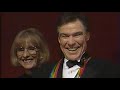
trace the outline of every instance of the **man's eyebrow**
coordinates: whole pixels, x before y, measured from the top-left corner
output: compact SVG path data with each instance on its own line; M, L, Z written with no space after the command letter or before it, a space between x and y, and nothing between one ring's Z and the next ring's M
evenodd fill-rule
M63 33L58 34L61 35L67 35L69 34Z
M77 32L73 33L73 35L82 35L84 33L82 32Z
M69 34L64 33L60 33L59 36L69 36Z

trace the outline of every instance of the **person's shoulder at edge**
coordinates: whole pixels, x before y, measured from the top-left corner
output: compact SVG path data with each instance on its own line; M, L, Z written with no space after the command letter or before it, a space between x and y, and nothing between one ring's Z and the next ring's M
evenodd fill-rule
M57 62L57 61L53 62L50 62L44 63L38 68L33 70L32 73L32 77L35 78L49 78L49 76L53 68Z
M99 58L92 58L90 62L89 61L89 65L91 65L94 69L99 70L97 69L102 70L100 71L104 73L104 77L107 78L119 78L120 77L120 73L119 68L120 70L120 63L119 65L116 63L115 63L112 61Z

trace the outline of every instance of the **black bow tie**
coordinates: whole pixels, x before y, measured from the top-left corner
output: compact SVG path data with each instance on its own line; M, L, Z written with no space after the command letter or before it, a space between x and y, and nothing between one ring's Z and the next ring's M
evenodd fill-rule
M75 61L70 60L66 62L67 66L70 68L74 66L75 65L79 65L77 66L83 67L84 65L85 60L87 60L90 56L86 53L84 53L79 63L76 59Z
M66 62L67 66L70 68L74 66L75 65L77 65L81 67L83 64L83 63L76 61L75 61L70 60Z

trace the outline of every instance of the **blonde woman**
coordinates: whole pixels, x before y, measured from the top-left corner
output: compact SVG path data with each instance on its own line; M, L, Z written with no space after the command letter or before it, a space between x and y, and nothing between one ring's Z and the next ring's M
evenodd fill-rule
M25 73L24 74L19 77L21 78L32 78L31 74L33 69L40 67L42 63L46 62L49 58L49 50L46 42L43 36L37 29L33 28L28 28L28 29L20 31L16 36L13 42L11 49L11 59L12 65L17 66L21 66L25 69Z

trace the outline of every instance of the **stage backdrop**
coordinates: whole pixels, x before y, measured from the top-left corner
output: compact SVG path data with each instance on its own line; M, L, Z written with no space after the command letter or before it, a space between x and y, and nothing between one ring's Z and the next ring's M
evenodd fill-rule
M56 22L58 17L60 16L61 12L5 12L0 14L1 16L1 20L0 24L1 28L1 62L0 60L1 66L0 65L1 71L1 77L4 78L12 78L17 77L23 73L24 71L22 68L18 67L17 68L12 66L10 62L10 50L11 46L16 34L21 30L31 27L33 27L37 28L42 32L44 36L47 41L50 51L50 62L54 61L58 61L60 58L59 49L59 45L57 40L56 27ZM118 62L120 58L119 57L120 50L119 43L120 39L119 33L120 35L119 26L119 22L120 13L116 12L88 12L84 13L89 17L89 28L91 32L91 37L89 42L88 43L88 52L89 52L91 56L101 58L107 60L109 60L114 62Z

